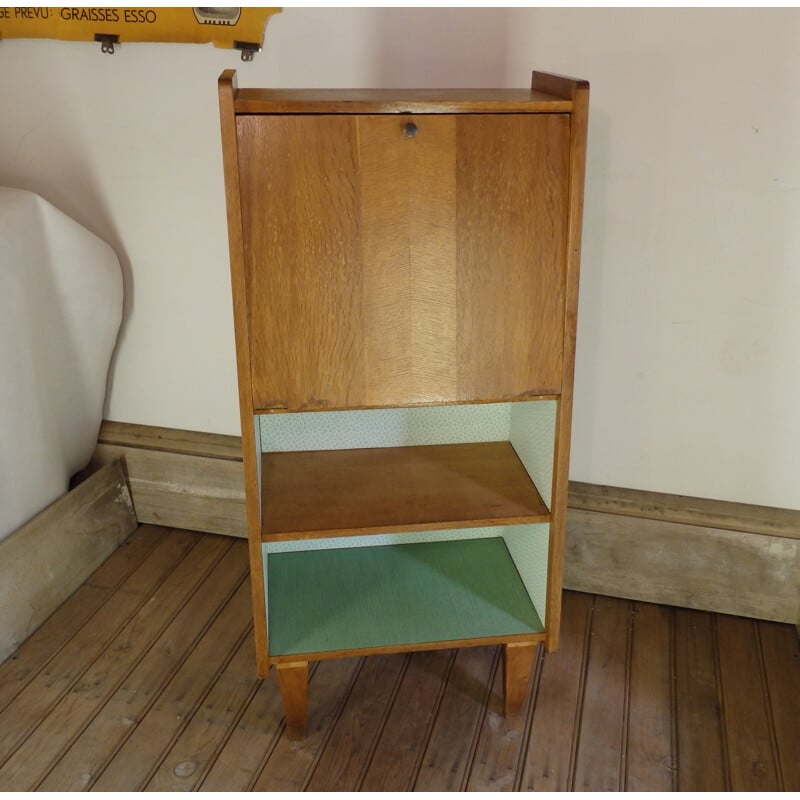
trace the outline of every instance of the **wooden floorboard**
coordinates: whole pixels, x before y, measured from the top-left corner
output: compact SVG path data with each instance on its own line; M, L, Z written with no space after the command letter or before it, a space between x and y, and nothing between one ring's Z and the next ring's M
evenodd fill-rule
M0 769L4 769L9 759L47 717L50 711L104 652L112 640L147 602L149 598L181 560L200 540L185 532L174 532L163 538L151 554L121 585L93 616L90 624L83 625L75 636L48 661L23 690L11 700L0 715ZM0 784L7 791L6 778ZM35 763L42 763L37 756Z
M616 791L621 790L626 742L626 723L628 694L629 650L632 603L599 596L595 602L584 690L584 694L573 788L577 791Z
M202 641L210 641L209 626L237 588L237 615L247 614L248 588L245 579L247 568L246 545L238 541L224 555L169 624L167 628L63 755L39 788L57 791L82 790L90 787L132 735L140 735L147 727L147 714L156 702L161 702L177 676L186 668L186 659Z
M720 615L716 621L720 664L721 689L725 727L726 748L728 753L731 791L782 791L769 701L764 692L765 683L755 620Z
M563 600L560 645L559 652L546 655L535 696L535 706L531 724L527 731L526 753L522 765L519 787L524 791L569 791L574 784L575 762L582 710L586 667L593 611L593 596L566 591Z
M107 559L15 652L0 665L0 711L4 708L75 635L90 620L120 585L150 555L158 540L158 529L140 527L120 547L111 559Z
M475 754L471 761L466 787L467 791L509 791L514 789L520 769L520 761L524 754L525 732L529 727L543 662L543 654L541 644L537 653L528 694L519 712L505 716L503 710L503 672L501 663L495 670L494 681L479 735Z
M718 662L714 631L714 614L680 609L676 611L675 656L676 705L674 713L677 726L677 754L676 763L679 791L724 791L729 788L728 761L724 740L724 722L721 709L718 674Z
M758 627L766 681L766 688L769 698L781 774L785 790L797 790L800 785L800 691L798 681L798 671L800 667L800 640L792 626L763 622Z
M198 585L205 572L210 570L228 548L229 544L216 537L202 539L149 597L147 601L117 634L107 647L64 695L0 769L0 784L23 789L30 786L36 787L44 775L108 701L141 659L153 646Z
M413 787L415 791L457 791L465 787L479 731L485 715L486 705L489 699L494 676L499 666L499 649L495 647L462 648L458 651L422 762L420 769Z
M350 791L359 786L366 771L376 742L384 725L410 656L402 654L381 655L366 659L351 692L350 698L336 722L331 734L310 778L304 787L310 791Z
M406 791L413 788L421 763L456 655L456 651L438 650L415 654L411 656L389 714L380 735L360 788L364 791Z
M310 665L308 735L300 741L287 736L276 680L256 678L245 543L221 537L142 525L0 668L0 790L322 791L695 790L800 791L800 646L793 626L565 591L560 652L536 655L527 698L518 715L503 716L501 648L489 647L324 661Z
M628 722L624 780L624 788L629 791L670 791L674 789L674 768L672 712L673 704L673 664L671 659L663 656L671 652L672 642L673 608L644 603L635 603L632 620L631 645L630 688L628 708Z

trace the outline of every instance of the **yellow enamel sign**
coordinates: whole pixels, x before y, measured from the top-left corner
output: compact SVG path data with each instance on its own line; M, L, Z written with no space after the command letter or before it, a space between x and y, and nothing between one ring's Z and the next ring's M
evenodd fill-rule
M248 59L262 47L267 22L280 8L209 7L167 8L162 7L126 8L75 7L0 7L0 39L19 38L44 38L77 41L96 41L102 44L104 52L114 52L114 44L129 42L150 42L213 43L218 47L241 49L243 59Z

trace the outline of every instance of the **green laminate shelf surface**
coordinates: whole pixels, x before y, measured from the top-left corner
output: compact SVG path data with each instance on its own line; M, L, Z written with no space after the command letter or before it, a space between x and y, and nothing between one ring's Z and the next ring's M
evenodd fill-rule
M268 585L269 649L272 656L314 653L364 648L401 646L429 642L542 633L543 627L502 538L478 539L279 553L267 555Z

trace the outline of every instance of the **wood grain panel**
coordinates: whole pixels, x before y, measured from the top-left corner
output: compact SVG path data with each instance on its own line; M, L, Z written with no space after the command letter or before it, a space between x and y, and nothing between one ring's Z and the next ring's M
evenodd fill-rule
M181 607L191 595L206 573L231 545L223 541L199 543L158 588L149 600L114 638L91 667L49 713L54 725L50 729L38 727L0 768L0 785L21 790L35 783L41 776L42 767L50 767L70 743L77 732L81 730L135 665L141 655L149 649L167 626L176 609ZM35 759L31 757L32 752L38 754Z
M800 640L795 630L790 626L761 621L758 626L769 700L769 705L777 742L777 746L784 791L800 792L800 691Z
M592 619L592 628L586 673L581 722L581 732L576 755L574 791L619 791L622 787L622 766L627 745L626 730L626 709L628 690L628 673L627 656L630 632L631 605L607 598L596 598Z
M284 663L276 666L276 674L280 690L283 705L287 737L298 740L304 736L307 718L308 680L309 667L307 661Z
M634 605L630 674L630 698L628 712L628 728L627 757L625 763L625 791L672 791L675 768L672 750L673 738L672 724L673 684L671 653L672 649L672 611L662 606L638 603Z
M676 688L676 706L678 789L682 791L725 791L729 788L727 784L727 757L723 740L723 727L717 679L717 655L714 643L713 620L709 614L679 609L676 613L675 651Z
M252 786L254 792L295 792L303 790L310 779L336 723L350 695L353 686L364 664L364 659L335 659L319 664L309 688L309 711L306 737L300 741L292 741L285 735L281 737Z
M122 584L109 601L92 617L91 625L83 626L69 642L36 676L29 684L25 693L16 696L5 708L0 716L0 762L11 755L66 693L72 688L95 658L101 655L119 633L141 609L148 597L178 566L197 541L190 533L170 533L162 539L148 557Z
M373 753L368 769L359 787L360 791L408 791L413 784L438 711L449 672L453 665L456 651L441 650L420 652L413 656L404 676L390 713Z
M766 681L763 675L756 621L721 614L717 619L720 674L731 790L769 792L782 790L774 739L770 705L764 694Z
M361 262L363 266L366 393L363 406L404 405L443 402L456 398L455 357L456 353L455 118L440 115L428 117L390 116L357 118L361 188ZM405 126L411 126L411 135L406 135Z
M206 792L242 792L248 790L283 733L283 710L277 680L269 678L260 681L260 686L242 715L238 720L198 790Z
M355 124L351 117L324 116L244 117L237 118L242 211L254 406L258 409L283 408L293 409L336 408L362 405L364 395L362 293L358 226L360 202L357 169L358 155Z
M562 363L569 125L568 116L531 114L410 117L241 117L238 121L241 182L255 408L298 410L516 398L558 393ZM404 119L417 126L415 136L403 134Z
M548 649L552 651L558 648L560 624L560 599L563 575L572 413L582 226L589 101L589 84L585 81L577 81L566 77L533 72L531 89L547 91L571 99L573 106L569 124L569 175L565 277L564 282L565 309L563 332L563 355L561 389L556 427L555 450L551 506L554 512L551 520L548 565L549 579L546 616L549 624Z
M177 613L167 628L79 734L38 788L48 791L83 791L89 788L134 730L133 720L142 720L164 690L173 674L176 663L181 663L206 631L208 623L226 602L238 584L238 594L234 604L244 621L248 616L248 587L243 581L246 564L246 547L240 541L230 549L184 606ZM91 697L75 698L84 701L80 704L73 700L73 716L82 707L91 714L92 708ZM97 692L108 680L105 676L93 682L93 693Z
M166 683L144 707L135 727L105 766L93 786L94 790L106 791L113 786L123 786L130 790L140 790L152 774L153 767L190 720L212 684L222 671L249 628L247 611L248 599L247 584L239 583L232 595L219 611L219 601L211 617L206 616L204 636L168 676ZM225 571L232 572L227 579L237 581L236 569L231 570L230 563L234 563L241 570L243 552L232 553ZM132 676L129 689L136 692L136 682L145 677L148 664L144 664L140 674Z
M532 714L535 704L544 653L543 648L537 647L531 691L526 692L522 706L518 713L506 714L504 710L504 670L500 664L495 672L494 683L486 711L466 786L466 791L513 791L521 774L521 763L524 759L527 732L530 728Z
M214 763L229 732L241 713L242 709L251 698L258 684L253 672L252 666L255 659L253 635L249 631L236 652L204 699L202 706L188 723L147 785L145 790L163 792L195 790Z
M262 457L263 539L270 540L382 532L474 527L547 521L549 512L509 442L478 443L304 452L265 453Z
M261 513L258 468L261 449L259 431L254 427L252 414L253 398L251 352L249 333L250 305L247 289L247 266L245 262L245 242L243 226L241 188L239 177L239 149L234 104L237 87L235 72L229 69L221 75L218 86L227 214L234 324L236 344L238 389L242 438L243 472L247 518L246 527L249 543L254 630L258 674L262 676L267 672L267 651L266 613L263 590L263 569L260 550L259 524Z
M505 644L503 648L503 679L504 711L507 716L513 716L519 714L528 695L529 684L537 649L537 644Z
M414 791L454 791L463 790L477 743L477 739L485 712L485 707L491 692L493 678L499 663L499 652L496 648L479 647L459 650L454 664L428 745L414 787Z
M564 306L566 223L568 195L569 117L560 115L460 116L457 131L457 220L458 396L460 400L521 398L539 394L557 394L561 388Z
M362 276L363 326L366 391L360 402L365 406L383 406L409 403L413 400L412 373L414 354L412 350L412 264L410 248L411 166L413 162L411 143L403 133L400 119L394 117L357 117L354 122L358 132L360 195L360 244Z
M522 764L521 791L568 791L572 789L577 745L581 721L585 672L593 605L592 595L566 592L563 605L564 621L559 652L545 655L529 737L526 757Z
M367 659L353 687L350 701L337 721L330 740L317 765L313 776L305 788L309 791L351 791L356 787L367 770L375 741L384 725L399 682L408 663L409 656L394 654Z
M411 265L411 297L412 403L444 403L457 397L457 271L458 245L456 237L456 135L457 117L438 115L413 120L419 131L406 141L413 158L409 175L409 246Z

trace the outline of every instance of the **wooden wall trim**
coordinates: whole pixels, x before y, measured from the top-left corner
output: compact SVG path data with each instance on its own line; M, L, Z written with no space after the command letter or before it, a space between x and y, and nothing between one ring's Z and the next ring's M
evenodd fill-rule
M97 443L215 458L242 462L241 437L231 435L215 434L109 421L102 421Z
M119 459L123 460L138 522L246 538L245 498L241 441L239 437L105 421L101 425L97 447L90 468L95 468Z
M800 623L800 511L570 482L564 572L564 588L613 596L792 623ZM125 461L138 521L244 537L246 532L240 438L127 424L105 422L102 427L94 464L101 464L122 457Z
M0 662L13 652L124 540L137 526L129 492L120 462L107 465L56 501L0 543Z
M800 539L800 511L723 501L575 482L570 482L569 507L575 509L692 525L791 538Z
M800 542L797 538L783 537L574 509L569 509L564 588L637 600L797 624L800 620Z

